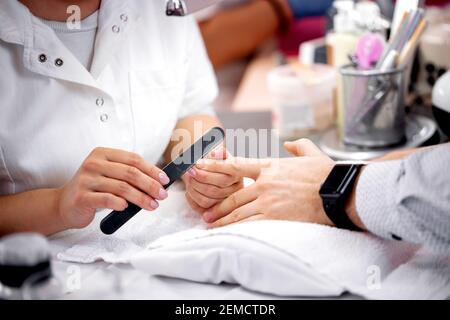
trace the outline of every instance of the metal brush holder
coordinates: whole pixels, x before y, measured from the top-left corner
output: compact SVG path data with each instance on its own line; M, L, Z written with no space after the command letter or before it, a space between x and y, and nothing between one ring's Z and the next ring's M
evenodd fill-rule
M372 70L359 70L352 66L345 66L340 69L342 79L344 124L343 122L343 140L345 144L371 148L381 148L398 145L405 141L405 110L404 106L405 86L405 69L384 71Z

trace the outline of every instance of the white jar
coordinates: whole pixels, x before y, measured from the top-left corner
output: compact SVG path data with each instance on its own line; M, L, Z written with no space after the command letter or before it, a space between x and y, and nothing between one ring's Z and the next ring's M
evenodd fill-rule
M273 127L279 131L280 137L287 139L294 139L308 136L312 134L321 132L329 128L335 121L335 114L333 104L333 96L336 85L336 72L334 68L324 65L313 65L309 66L299 65L287 65L276 68L268 74L268 86L272 96L273 104Z

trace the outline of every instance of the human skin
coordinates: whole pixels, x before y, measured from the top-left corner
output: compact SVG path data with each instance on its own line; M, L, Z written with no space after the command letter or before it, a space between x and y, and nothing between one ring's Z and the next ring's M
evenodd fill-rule
M18 0L27 7L34 16L47 20L65 22L68 17L67 8L72 5L76 5L80 7L81 20L89 16L100 8L101 0Z
M272 159L262 160L236 158L229 161L203 160L198 165L201 169L225 173L235 176L247 177L255 180L254 184L238 191L204 214L204 219L212 229L234 223L266 219L300 221L335 226L325 213L319 191L321 186L335 165L334 161L326 155L310 141L306 139L302 139L295 142L286 142L285 147L294 157L283 159ZM345 211L352 222L362 230L367 230L358 214L356 206L356 187L364 168L360 172L346 205ZM392 153L374 161L386 161L400 159L417 151L417 148L405 151Z
M59 188L37 189L11 195L0 196L0 235L16 232L31 231L48 235L71 228L83 228L93 220L97 207L123 211L130 201L149 211L153 211L159 206L159 202L167 198L168 194L163 187L168 181L168 177L157 167L136 154L121 150L100 147L93 150L83 162L71 180ZM221 201L242 187L242 178L219 173L204 172L200 169L195 169L183 178L186 184L188 202L195 210L202 212ZM34 15L47 20L64 21L68 18L67 9L68 5L78 5L81 10L81 19L88 16L100 8L101 0L20 0ZM205 115L193 115L180 120L176 125L176 129L186 130L192 139L188 141L171 142L164 153L166 162L173 160L171 156L173 147L185 149L211 127L221 126L217 117ZM194 129L196 123L201 123L202 131L198 132ZM223 159L225 152L219 152L213 157Z

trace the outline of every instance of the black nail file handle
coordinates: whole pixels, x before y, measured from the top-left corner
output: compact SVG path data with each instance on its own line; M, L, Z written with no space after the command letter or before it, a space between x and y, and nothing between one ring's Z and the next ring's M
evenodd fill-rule
M216 127L209 131L198 140L188 149L176 159L163 168L163 170L171 181L163 187L167 189L175 182L179 179L199 160L205 156L223 141L225 137L223 129ZM109 214L101 221L100 226L101 231L105 234L110 235L117 231L121 227L139 212L143 209L132 203L128 202L128 207L123 211L113 211Z

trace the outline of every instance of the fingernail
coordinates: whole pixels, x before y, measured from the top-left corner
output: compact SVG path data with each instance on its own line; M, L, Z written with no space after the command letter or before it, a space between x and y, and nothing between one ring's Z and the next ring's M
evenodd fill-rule
M166 199L168 196L168 194L166 190L164 189L160 189L159 192L159 198L162 200Z
M196 172L194 168L192 168L188 170L188 174L192 177L195 177L196 176Z
M168 184L170 181L169 177L163 172L162 171L159 175L160 182L164 185Z
M216 156L216 152L215 151L211 151L211 155L210 153L211 157L215 158L214 157Z
M200 159L196 164L196 167L200 169L204 169L205 163L206 163L204 159Z
M159 203L157 201L153 200L150 202L150 207L153 209L157 209L159 207Z

